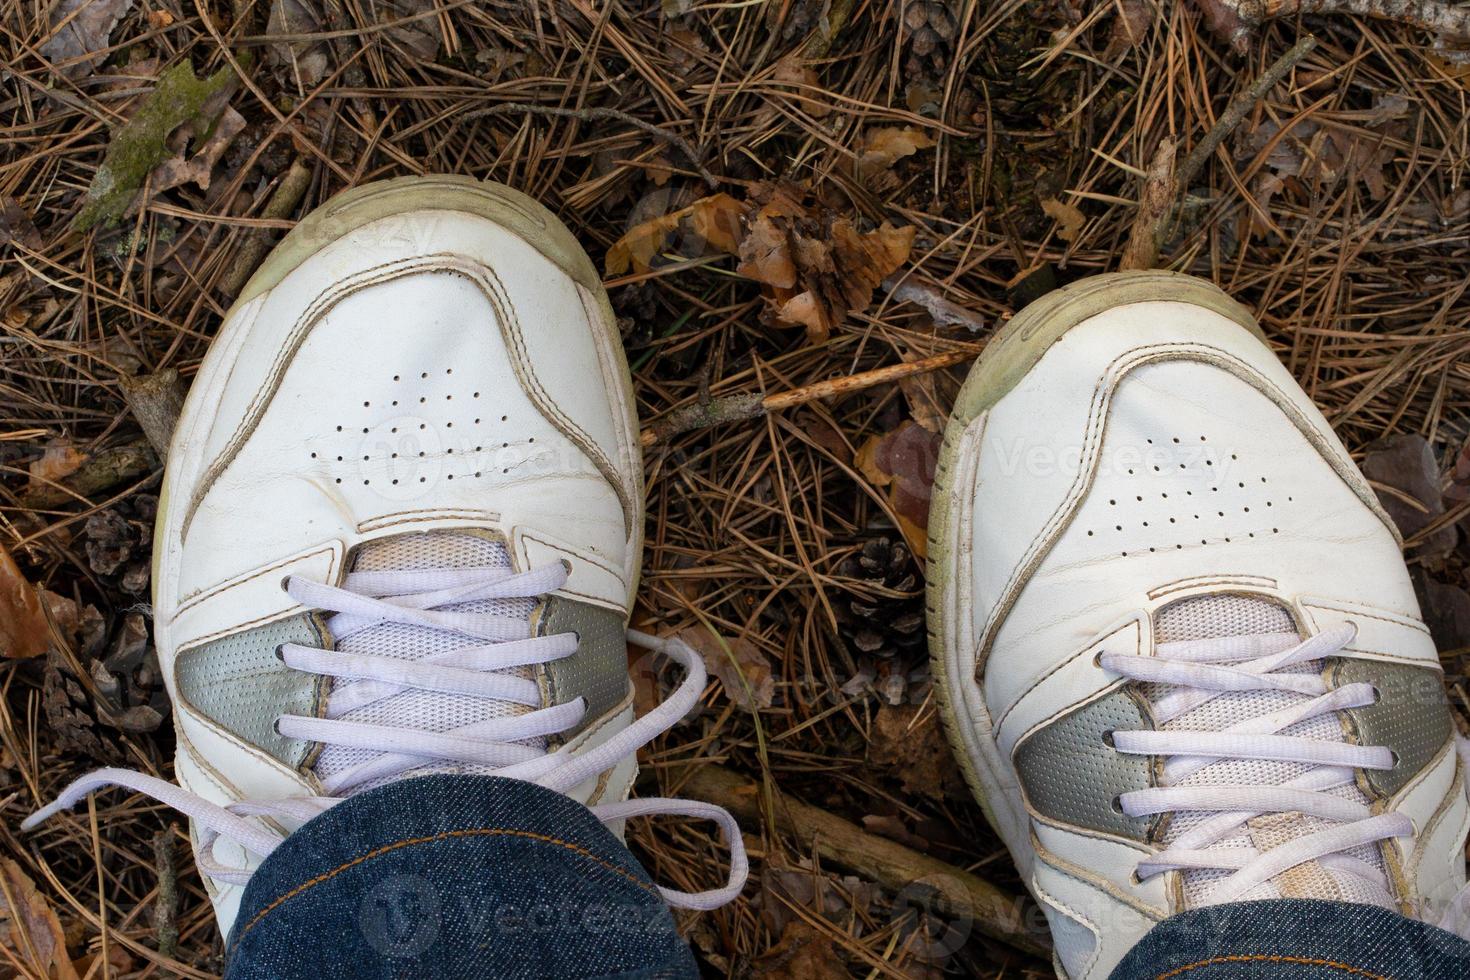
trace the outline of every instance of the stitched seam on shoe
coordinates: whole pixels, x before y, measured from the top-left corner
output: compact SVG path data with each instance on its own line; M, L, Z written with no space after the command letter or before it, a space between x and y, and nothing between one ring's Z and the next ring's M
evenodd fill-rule
M1169 980L1186 972L1199 968L1220 963L1261 962L1284 963L1332 968L1354 976L1369 978L1373 980L1392 980L1389 977L1360 968L1330 960L1283 955L1263 954L1233 954L1198 961L1158 975L1157 980Z
M458 838L503 836L524 838L541 843L555 844L588 859L621 876L645 891L653 893L654 889L625 869L600 858L584 848L560 839L532 832L502 828L467 828L420 837L400 840L377 848L310 879L276 898L252 918L244 927L232 945L235 949L249 931L271 912L290 900L352 868L390 852L412 846Z

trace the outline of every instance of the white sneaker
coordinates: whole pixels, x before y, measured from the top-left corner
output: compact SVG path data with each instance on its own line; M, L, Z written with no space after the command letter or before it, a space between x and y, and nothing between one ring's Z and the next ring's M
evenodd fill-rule
M991 343L960 394L939 465L930 528L930 639L947 726L965 774L1050 922L1059 973L1074 978L1103 978L1156 922L1189 908L1264 898L1316 898L1382 905L1437 924L1453 920L1465 897L1464 847L1470 811L1436 651L1420 616L1395 529L1321 414L1269 350L1249 313L1205 282L1166 272L1092 277L1049 295L1017 315Z
M727 814L707 805L625 800L636 772L635 750L686 713L704 686L704 668L689 648L638 638L684 662L689 674L671 700L635 723L624 631L639 573L643 514L642 468L631 383L615 322L596 271L569 231L548 210L509 187L438 175L371 184L340 195L302 221L275 249L230 311L194 382L170 450L154 553L155 640L175 712L178 784L109 769L77 782L29 825L107 783L144 791L186 812L221 928L228 935L249 873L289 831L340 799L392 780L429 773L489 773L534 781L585 802L608 821L660 809L719 820L734 849L731 884L714 892L670 898L682 905L711 908L737 894L745 873L739 835Z

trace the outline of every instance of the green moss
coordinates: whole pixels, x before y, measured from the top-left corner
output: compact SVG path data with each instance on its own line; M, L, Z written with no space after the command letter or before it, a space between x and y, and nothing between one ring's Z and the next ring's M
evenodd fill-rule
M199 79L187 61L167 71L132 119L113 133L106 155L89 188L86 201L75 221L75 228L84 231L101 222L114 223L122 216L151 171L168 157L168 137L181 126L193 122L201 141L217 119L218 111L206 116L212 100L223 92L234 76L232 68L226 67L204 79Z

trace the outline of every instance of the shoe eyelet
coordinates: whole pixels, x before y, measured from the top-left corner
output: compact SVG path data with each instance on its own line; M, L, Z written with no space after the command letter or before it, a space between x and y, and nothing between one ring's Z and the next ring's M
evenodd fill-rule
M276 646L274 650L274 654L277 659L284 664L285 660L284 651L285 643L281 643Z
M1111 729L1101 732L1101 741L1108 747L1116 750L1114 735L1115 731Z
M1123 814L1124 812L1120 794L1114 797L1110 802L1111 807L1116 813Z
M281 578L279 585L281 590L289 594L289 583L292 576L288 575Z
M1143 879L1140 876L1136 867L1130 873L1129 880L1130 884L1136 887L1144 885Z
M1398 752L1391 750L1392 763L1391 770L1395 770L1399 769L1402 761L1402 759Z
M1372 692L1372 699L1371 704L1374 705L1381 703L1382 699L1382 692L1376 685L1371 688Z
M280 724L283 716L278 716L272 723L272 728L276 735L283 738L287 737L281 732Z

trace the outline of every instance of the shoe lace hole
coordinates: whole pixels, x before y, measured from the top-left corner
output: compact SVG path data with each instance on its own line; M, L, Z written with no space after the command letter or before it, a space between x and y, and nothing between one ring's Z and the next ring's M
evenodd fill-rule
M1124 813L1123 805L1121 799L1121 795L1117 795L1111 801L1111 807L1115 812L1120 814Z
M1101 737L1102 743L1110 748L1115 748L1114 730L1110 729L1102 732Z

